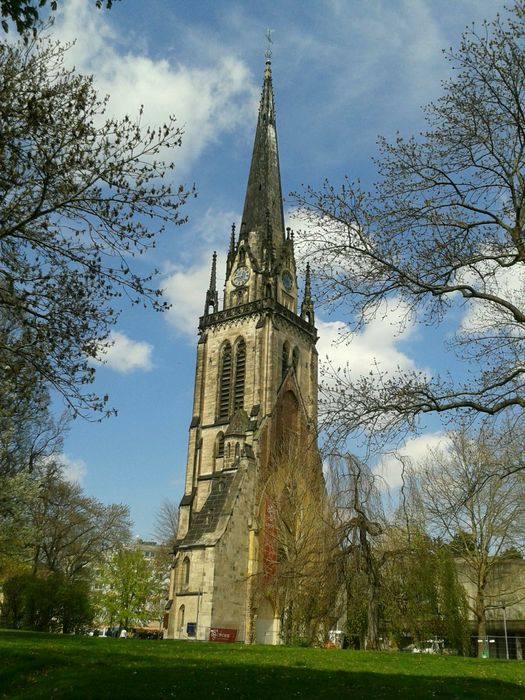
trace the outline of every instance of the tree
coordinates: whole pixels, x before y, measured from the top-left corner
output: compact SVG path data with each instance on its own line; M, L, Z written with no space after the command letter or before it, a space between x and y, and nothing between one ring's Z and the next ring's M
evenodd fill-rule
M261 499L261 517L263 524L262 569L256 587L258 599L268 598L281 621L281 636L284 644L301 643L310 644L323 642L332 623L337 620L337 603L340 579L337 574L337 561L335 555L335 545L327 495L320 464L316 453L312 458L312 452L304 452L296 440L289 437L281 443L280 449L275 450L263 476Z
M31 556L30 547L28 543L33 542L36 536L30 516L30 507L38 496L38 483L31 475L25 472L0 476L0 585L5 579L28 569Z
M21 34L29 32L35 33L41 22L39 11L47 5L47 0L0 0L0 13L2 17L1 25L4 32L9 32L9 20L14 23L17 31ZM100 9L104 6L110 9L114 0L94 0L96 7ZM58 7L58 0L50 0L49 5L51 12L55 12Z
M381 637L394 639L398 645L407 643L407 639L426 641L429 637L444 636L459 653L465 653L467 647L465 634L466 622L464 592L458 582L450 551L426 533L422 526L421 507L414 496L412 483L407 479L409 487L402 507L389 519L384 513L385 485L367 466L352 455L347 454L343 456L331 455L328 481L336 527L338 548L344 566L347 609L347 633L352 639L358 637L360 648L376 649L381 647Z
M155 524L154 533L160 542L172 547L177 537L179 514L179 510L177 504L166 499L162 503L155 517Z
M64 633L72 632L78 627L92 622L93 613L89 599L89 594L85 582L66 581L61 574L53 573L46 576L35 576L31 574L24 574L12 577L3 584L2 616L4 624L10 627L32 629L39 631L60 631Z
M95 566L101 562L106 552L121 546L130 539L130 524L128 507L120 504L104 505L96 499L86 496L79 485L66 481L57 465L50 464L40 480L38 497L29 504L34 538L28 547L32 560L32 569L34 574L45 571L61 573L67 581L89 578Z
M445 639L461 656L469 651L469 635L465 591L460 583L451 550L412 523L407 529L394 524L385 534L381 546L384 556L384 564L381 570L382 578L382 594L381 599L385 628L399 645L406 645L408 641L423 642L440 637Z
M336 538L339 554L342 560L346 590L348 619L347 630L350 635L359 637L361 646L368 649L378 649L380 645L380 611L382 584L381 569L384 563L384 558L378 546L378 540L385 530L386 524L377 479L366 465L350 454L342 456L331 455L328 484L335 527Z
M37 537L31 512L40 495L41 476L48 470L50 462L60 451L66 423L65 417L57 421L51 418L49 410L49 395L45 387L37 383L34 372L28 372L30 376L10 377L3 375L0 382L5 392L0 392L0 581L27 564L31 544Z
M506 588L502 589L502 577L495 575L504 553L513 547L520 549L525 541L525 477L522 471L509 475L504 479L492 473L494 463L505 463L505 453L510 449L507 440L502 444L486 428L470 435L465 429L451 434L449 450L432 450L428 458L417 470L420 494L426 513L429 528L450 543L450 551L460 563L460 574L467 587L469 608L477 623L479 637L486 637L486 611L494 605L495 595L499 604L503 599L508 605L518 602L525 596L525 592L516 581L504 581ZM492 585L493 577L500 580L496 591Z
M100 619L111 624L117 623L121 626L127 628L139 624L145 624L149 621L158 617L161 583L155 571L146 560L139 549L122 549L109 557L101 568L97 582L101 591L98 602Z
M525 234L525 2L519 0L508 15L465 32L458 49L444 52L456 72L444 85L444 95L425 109L427 129L419 138L404 139L400 134L392 144L381 138L378 166L381 180L371 193L347 180L339 189L327 182L319 191L311 187L295 197L305 219L311 226L305 234L307 250L326 300L336 306L345 305L353 330L396 305L405 315L405 320L431 325L442 323L451 310L464 309L465 317L450 344L460 360L469 363L469 377L430 376L410 370L389 374L378 366L368 377L354 378L350 369L332 369L337 377L336 388L326 396L326 412L335 421L336 433L344 437L351 431L380 432L387 438L407 427L414 428L423 414L461 411L476 416L494 416L514 410L521 416L525 405L525 287L524 282Z
M115 322L123 299L161 311L167 308L153 282L154 273L144 274L132 259L150 250L166 224L178 225L184 222L178 211L189 195L186 189L164 182L174 165L163 161L160 154L181 145L181 133L172 117L158 129L141 126L141 112L136 120L105 118L107 99L98 99L92 78L64 68L65 46L40 38L27 44L0 44L0 314L10 326L7 332L0 334L0 364L7 377L36 372L40 381L62 394L73 413L87 415L107 413L106 399L85 391L94 378L93 358L102 359L111 342L108 333Z
M169 583L169 577L170 568L173 562L175 544L177 539L177 533L179 517L179 512L178 505L174 502L164 499L155 516L154 527L154 535L160 544L155 553L155 566L159 576L164 582L164 588L165 598L168 599Z

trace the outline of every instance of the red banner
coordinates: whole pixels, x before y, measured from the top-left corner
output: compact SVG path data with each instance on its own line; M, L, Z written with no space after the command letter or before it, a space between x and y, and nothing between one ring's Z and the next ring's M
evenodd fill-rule
M209 639L210 642L223 642L228 643L235 642L236 638L237 630L235 629L219 628L210 628Z

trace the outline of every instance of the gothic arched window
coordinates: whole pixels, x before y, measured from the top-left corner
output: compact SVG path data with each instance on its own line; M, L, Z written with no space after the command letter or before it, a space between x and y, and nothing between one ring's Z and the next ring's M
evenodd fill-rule
M188 586L189 582L190 574L190 561L189 557L185 557L183 561L182 570L182 582L183 586Z
M215 454L216 458L222 458L224 455L224 434L223 432L219 432L216 438L215 449Z
M292 364L296 374L298 373L299 361L299 351L297 347L294 347L292 355Z
M246 345L244 340L241 339L237 342L235 356L235 375L234 386L233 407L234 411L244 407L244 394L245 384L246 362Z
M220 366L219 396L218 397L218 418L226 418L229 416L230 404L230 397L232 370L232 351L230 343L226 343L222 348Z
M185 607L184 605L181 605L178 612L178 617L177 626L180 632L182 632L184 627Z
M290 350L288 342L283 343L282 356L282 361L281 372L282 378L284 378L288 369L289 355Z

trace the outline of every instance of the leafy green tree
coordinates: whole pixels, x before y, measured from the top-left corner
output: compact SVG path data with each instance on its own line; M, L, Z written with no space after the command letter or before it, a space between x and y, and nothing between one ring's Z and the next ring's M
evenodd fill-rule
M457 362L467 363L468 374L433 376L408 369L390 373L378 366L367 377L354 377L350 368L332 369L337 381L326 397L326 411L333 421L335 434L343 438L352 431L388 438L417 425L424 414L462 411L474 417L513 413L519 419L525 406L525 287L524 283L525 237L525 3L519 0L506 15L465 31L458 48L444 51L454 70L453 77L444 83L443 96L425 108L427 128L419 137L406 138L399 135L393 143L380 139L379 182L371 193L347 180L340 188L327 182L320 190L310 188L296 198L308 225L304 240L325 301L346 310L353 331L394 306L405 314L405 321L435 326L458 310L458 302L467 315L453 337L446 328L448 346L455 350Z
M401 647L409 641L422 642L438 637L443 638L460 654L468 653L469 632L465 591L458 580L458 575L451 550L415 526L408 529L393 527L386 535L382 544L385 551L385 561L382 571L382 607L385 618L384 626Z
M39 631L60 631L65 633L73 631L78 627L90 623L94 614L89 599L89 592L85 582L67 581L61 574L53 573L46 576L37 576L30 574L24 574L12 577L3 584L2 619L8 627L31 629Z
M0 582L21 570L29 568L31 557L31 551L29 543L33 542L36 536L30 514L30 508L38 496L38 483L31 475L25 472L0 476Z
M153 619L157 619L159 612L159 594L162 589L162 584L156 571L146 560L139 549L122 549L109 557L101 568L97 580L97 586L100 591L97 602L99 619L110 624L118 624L123 627L128 628L132 626L144 624Z
M181 133L173 118L158 128L141 126L141 116L119 120L105 117L106 100L97 97L92 78L64 68L65 46L40 38L27 44L0 43L0 154L0 314L8 320L12 329L0 339L0 363L7 376L24 376L25 372L35 371L39 380L62 394L72 412L88 416L107 413L106 400L85 390L94 378L93 358L103 359L109 334L124 300L162 311L168 307L152 280L157 271L145 275L133 259L149 251L166 225L175 226L184 222L178 211L189 195L185 189L167 182L175 165L162 159L181 144Z
M386 535L382 544L385 554L385 561L382 570L382 601L385 618L385 626L400 645L406 644L407 637L417 643L443 634L442 623L439 615L437 562L434 544L424 533L415 529L411 533L393 527Z
M461 580L467 588L469 609L476 621L480 638L486 637L486 612L494 604L491 582L493 578L499 579L497 601L505 600L508 605L521 599L524 592L515 580L502 579L495 574L505 551L512 547L521 549L525 542L525 475L520 469L502 479L495 471L495 464L505 469L508 454L523 449L518 435L511 439L508 433L502 435L485 428L475 433L463 429L451 434L448 449L431 450L428 457L416 468L419 492L425 509L428 529L439 535L443 541L450 543L450 553L455 556Z
M438 553L438 580L440 599L440 610L443 620L443 634L455 650L461 655L468 655L470 650L470 629L468 619L468 608L466 592L458 578L458 572L453 554L449 547L441 547Z

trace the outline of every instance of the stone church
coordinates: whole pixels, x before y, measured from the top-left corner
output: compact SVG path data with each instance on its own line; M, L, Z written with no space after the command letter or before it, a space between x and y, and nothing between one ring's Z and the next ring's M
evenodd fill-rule
M258 581L268 576L277 554L268 537L272 527L264 497L263 478L271 468L272 456L288 437L301 447L303 459L320 467L316 444L317 396L317 371L316 332L308 268L302 296L299 292L292 231L284 223L271 65L267 59L242 219L237 236L233 226L227 256L223 302L220 306L216 282L216 256L214 252L209 287L205 296L204 314L200 318L192 418L190 426L184 495L180 503L180 516L165 624L167 638L223 639L274 644L280 642L280 619L274 600L257 594Z

